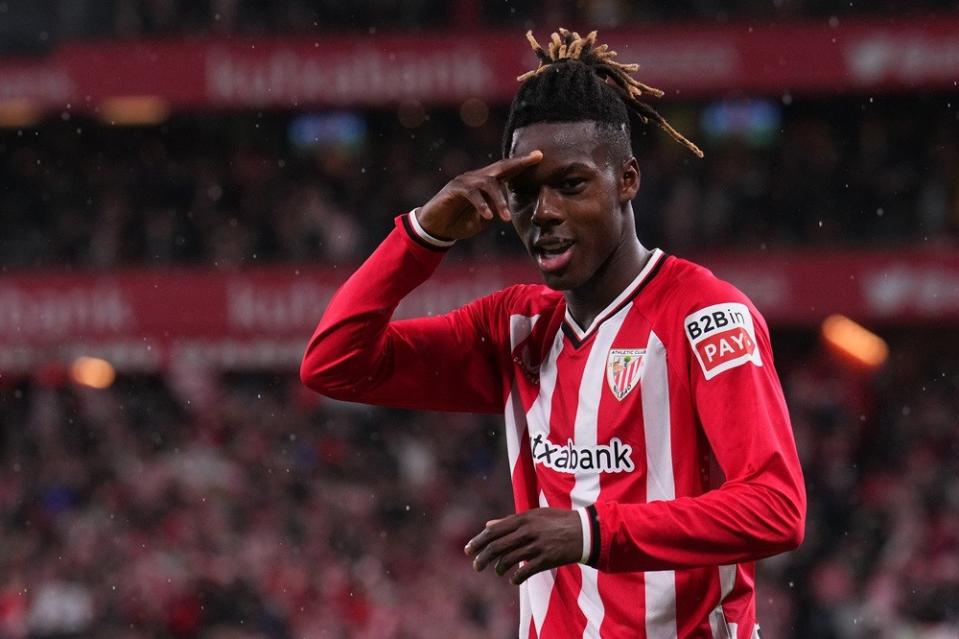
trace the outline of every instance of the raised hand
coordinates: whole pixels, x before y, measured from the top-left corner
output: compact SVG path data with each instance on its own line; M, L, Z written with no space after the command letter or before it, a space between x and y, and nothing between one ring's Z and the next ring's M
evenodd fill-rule
M542 160L543 154L537 150L523 156L502 159L482 168L464 173L452 179L439 192L417 211L417 218L422 228L435 237L448 240L466 239L477 234L487 227L496 217L504 221L510 221L511 215L507 202L506 182Z
M466 554L474 558L474 570L481 571L492 563L498 575L503 575L521 561L526 562L517 569L510 580L517 586L536 573L563 565L578 562L582 557L583 535L580 517L575 511L549 508L538 508L487 523L486 527L467 544L464 550Z

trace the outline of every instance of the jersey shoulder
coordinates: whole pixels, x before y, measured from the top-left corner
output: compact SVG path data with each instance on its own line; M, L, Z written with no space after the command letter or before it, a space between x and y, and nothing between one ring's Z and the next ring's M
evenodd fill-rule
M473 320L477 325L482 326L499 349L511 353L520 345L530 340L537 345L533 350L539 351L557 329L565 311L563 294L544 285L526 284L516 284L474 301L467 307L474 313Z
M752 315L759 317L758 311L746 295L731 283L718 277L705 267L685 259L670 255L664 262L662 276L657 278L657 302L660 309L673 318L678 315L687 314L711 305L731 303L745 306Z
M659 311L654 327L684 364L692 365L695 361L707 381L723 372L750 363L763 366L762 355L768 341L768 330L764 320L747 296L730 283L715 276L709 269L681 258L671 257L664 265L664 276L659 283L660 289Z
M522 315L530 317L547 314L552 314L563 308L564 300L562 293L541 284L517 284L501 290L493 294L497 299L497 310L504 316Z

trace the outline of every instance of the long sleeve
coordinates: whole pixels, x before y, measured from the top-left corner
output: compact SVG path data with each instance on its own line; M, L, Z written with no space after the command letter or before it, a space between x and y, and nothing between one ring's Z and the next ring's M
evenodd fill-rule
M675 348L684 348L684 356L675 358L683 368L675 373L676 382L687 382L679 392L688 393L695 415L726 480L721 487L696 496L638 504L608 502L595 504L601 539L597 567L610 572L678 569L752 561L798 547L804 534L806 499L802 476L784 397L773 364L768 331L762 318L741 294L729 287L735 297L693 312L684 320L682 332L673 342ZM724 322L715 333L705 332L717 324L715 317Z
M441 261L445 251L422 241L411 227L408 216L401 216L392 232L366 261L334 295L309 343L301 365L301 378L304 384L320 393L336 399L405 408L474 412L501 412L504 404L502 370L496 350L492 309L505 293L500 293L478 300L445 315L407 320L391 321L394 311L403 298L430 277Z

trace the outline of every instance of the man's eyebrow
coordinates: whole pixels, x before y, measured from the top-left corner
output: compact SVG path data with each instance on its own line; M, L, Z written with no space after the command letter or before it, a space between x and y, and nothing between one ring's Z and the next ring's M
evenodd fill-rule
M579 170L591 171L595 168L590 165L582 162L573 162L566 165L560 166L549 174L551 176L559 174L563 174Z
M595 167L579 161L575 161L567 164L560 165L552 169L542 178L541 182L547 182L551 181L575 171L595 171ZM528 182L533 173L532 171L525 174L520 174L514 181L517 183Z

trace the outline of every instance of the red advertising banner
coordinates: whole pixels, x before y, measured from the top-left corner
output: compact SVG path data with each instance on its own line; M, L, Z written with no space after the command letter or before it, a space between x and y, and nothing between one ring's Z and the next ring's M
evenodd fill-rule
M492 102L508 101L515 90L515 77L532 66L534 59L520 32L485 31L478 33L385 34L298 36L279 38L201 38L66 44L41 58L8 58L0 60L0 102L15 100L47 108L91 110L112 97L156 96L176 108L288 108L393 104L405 100L454 104L473 96ZM603 37L625 60L641 62L645 82L666 87L672 96L711 95L735 92L774 94L956 87L959 80L959 14L897 21L841 20L786 25L648 26L604 32Z
M48 362L67 361L79 355L102 355L124 370L153 370L188 361L238 369L294 366L330 297L350 270L345 268L284 266L233 272L201 271L146 271L70 275L35 273L0 276L0 372L27 372ZM829 314L842 313L873 326L917 324L959 325L959 251L937 253L916 251L778 255L753 254L704 258L699 260L748 294L773 327L816 327ZM415 291L399 308L400 317L441 313L512 283L539 281L534 269L522 259L497 265L460 262L450 259L429 282Z

